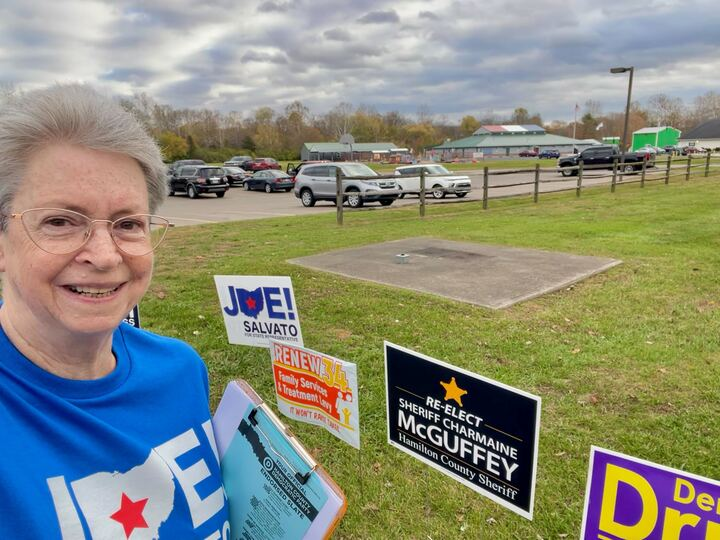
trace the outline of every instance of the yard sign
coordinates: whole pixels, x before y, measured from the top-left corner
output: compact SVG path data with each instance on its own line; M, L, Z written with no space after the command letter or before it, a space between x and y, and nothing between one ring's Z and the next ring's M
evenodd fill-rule
M268 276L234 276L216 275L215 281L228 337L230 343L262 347L269 347L271 339L298 345L303 345L299 318L290 277Z
M388 436L389 443L527 519L532 519L535 485L541 401L538 397L413 351L385 342L385 354Z

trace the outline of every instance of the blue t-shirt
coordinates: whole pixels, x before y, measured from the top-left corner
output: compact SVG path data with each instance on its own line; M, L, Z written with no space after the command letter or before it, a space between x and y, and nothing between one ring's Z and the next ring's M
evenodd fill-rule
M112 348L118 363L111 373L98 380L68 380L44 371L19 353L0 328L0 539L148 539L229 539L227 501L222 486L208 403L208 383L205 365L191 346L177 340L158 336L123 323L114 333Z

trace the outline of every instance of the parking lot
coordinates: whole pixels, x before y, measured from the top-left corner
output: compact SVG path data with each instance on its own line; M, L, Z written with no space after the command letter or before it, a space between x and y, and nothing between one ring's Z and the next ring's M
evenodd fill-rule
M205 195L193 200L184 195L170 196L158 212L179 226L240 220L246 220L334 212L336 207L331 202L318 202L316 206L311 208L303 207L299 199L291 192L266 193L258 191L246 191L238 187L232 187L224 198L218 198L213 195ZM533 185L510 185L525 182L532 182L534 176L532 168L524 172L490 177L489 185L498 187L489 191L489 198L497 198L523 194L532 194ZM445 199L435 200L430 197L426 199L429 204L443 204L482 200L482 171L477 170L457 172L471 177L473 190L463 199L459 199L449 194ZM542 177L541 192L546 192L574 188L575 178L563 179L559 173L544 173ZM587 173L583 179L584 186L610 182L607 178L593 178L593 176L601 176L607 171L598 171L594 173ZM399 206L418 205L418 199L414 196L408 196L381 210L388 210ZM370 203L365 207L377 210L382 209L377 203Z

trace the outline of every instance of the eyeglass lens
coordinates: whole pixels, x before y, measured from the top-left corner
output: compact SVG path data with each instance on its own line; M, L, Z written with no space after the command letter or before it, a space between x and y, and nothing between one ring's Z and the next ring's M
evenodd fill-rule
M40 249L53 254L65 254L77 250L85 244L92 233L93 221L100 221L110 226L111 237L119 249L130 255L144 255L154 250L163 240L169 224L167 220L158 216L141 214L125 216L110 223L103 220L93 220L82 214L70 210L47 208L25 210L21 215L23 225L31 239Z

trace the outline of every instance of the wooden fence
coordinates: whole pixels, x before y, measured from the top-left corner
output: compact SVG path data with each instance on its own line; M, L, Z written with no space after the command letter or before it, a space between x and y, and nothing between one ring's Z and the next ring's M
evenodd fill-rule
M692 177L706 177L720 175L720 155L708 153L700 156L691 155L680 157L670 155L657 157L653 166L648 166L648 161L643 161L640 167L616 160L609 171L607 165L587 165L581 160L577 166L563 168L564 173L562 177L558 177L559 168L541 168L539 164L530 169L494 170L484 167L481 172L467 174L471 179L482 180L482 207L487 211L490 198L518 197L531 195L534 203L538 202L541 194L574 191L579 198L584 188L610 185L610 191L614 193L618 185L633 184L638 183L642 189L647 183L655 182L670 183L671 179L683 179L688 182ZM426 189L426 178L423 170L420 176L420 190L416 192L392 190L381 190L384 195L399 194L414 194L419 196L419 216L425 217L428 196L438 189ZM336 182L337 223L343 225L343 203L348 193L343 193L341 177L338 170ZM528 180L516 181L509 183L492 183L491 178L509 175L528 175ZM528 190L510 194L490 196L496 190L506 190L526 186ZM397 176L384 175L377 177L368 177L366 180L397 179ZM359 192L354 195L364 199L367 196ZM543 191L542 186L550 186ZM470 199L466 202L477 201ZM603 174L596 173L603 170Z

